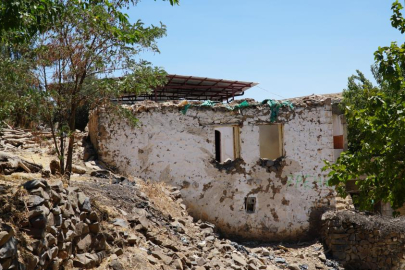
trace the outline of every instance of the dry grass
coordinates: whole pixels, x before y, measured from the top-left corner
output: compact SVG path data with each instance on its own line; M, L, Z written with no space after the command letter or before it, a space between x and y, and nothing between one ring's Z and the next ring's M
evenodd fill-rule
M41 174L39 173L32 173L19 172L9 175L0 175L0 181L4 181L4 184L13 185L19 185L25 182L30 180L35 179L41 178Z
M182 210L180 206L177 202L173 201L169 195L168 186L165 182L155 182L147 181L140 185L141 192L144 192L149 199L156 207L159 210L166 216L170 216L174 218L182 216Z
M127 270L153 270L162 269L160 265L151 265L147 259L148 253L144 250L142 250L137 247L127 247L124 254L117 259L122 263L123 269ZM96 268L100 270L111 269L108 265L112 262L111 257L104 259L101 265Z
M114 218L119 217L118 212L116 208L112 206L108 206L106 205L104 200L93 200L92 198L91 203L93 207L96 211L99 217L100 221L107 221Z

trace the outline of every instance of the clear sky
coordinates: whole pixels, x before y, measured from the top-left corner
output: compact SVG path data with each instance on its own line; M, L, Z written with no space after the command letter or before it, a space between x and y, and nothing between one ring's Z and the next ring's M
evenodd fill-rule
M165 68L168 73L186 75L258 82L261 88L256 87L247 91L244 96L261 100L268 98L282 99L312 94L333 93L340 92L347 86L347 78L359 69L371 78L370 66L374 61L373 53L380 46L389 46L391 41L404 42L404 37L390 25L391 0L270 0L181 0L180 6L171 7L168 2L147 0L143 0L136 6L127 11L132 20L142 19L146 24L157 24L161 21L168 27L167 36L158 41L161 54L144 54L143 58L150 61L155 65Z

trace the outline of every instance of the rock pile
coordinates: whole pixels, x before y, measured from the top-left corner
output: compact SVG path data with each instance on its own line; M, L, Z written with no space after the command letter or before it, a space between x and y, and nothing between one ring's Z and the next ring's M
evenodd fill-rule
M23 211L17 220L14 216L9 222L15 225L14 229L4 221L1 223L0 242L0 262L3 269L59 269L73 267L88 268L97 266L112 251L108 243L114 241L112 236L101 232L98 215L92 209L89 198L77 188L73 187L64 188L61 181L50 185L44 180L31 180L22 185L25 191L20 193L14 204L24 205L27 211ZM9 199L10 192L2 195L2 201ZM3 217L7 209L3 208Z
M24 130L20 129L2 128L1 133L0 148L6 149L9 148L13 149L14 148L31 148L35 146L36 145L36 141L32 133Z
M363 213L359 213L352 211L343 211L339 212L327 212L322 216L323 224L322 234L325 243L334 258L342 263L350 269L405 269L405 264L404 256L405 254L405 218L390 219L379 216L368 216Z
M179 203L182 207L180 212L168 214L162 213L154 203L137 186L113 184L109 185L100 183L91 185L83 188L89 195L102 193L109 201L102 201L103 205L114 205L113 201L120 201L119 205L121 210L124 214L111 219L105 227L115 235L122 235L122 248L125 244L132 245L145 251L145 257L150 268L143 266L147 269L192 269L196 270L215 269L275 269L274 263L286 267L289 266L285 259L277 263L275 254L264 248L257 248L252 252L243 247L229 240L221 240L215 230L214 225L203 221L194 222L186 211L181 199L179 190L173 188L169 191L155 189L168 205Z
M10 175L17 172L36 173L41 172L43 178L49 178L51 173L56 175L60 170L59 161L54 158L50 163L50 170L46 169L48 164L40 164L34 163L31 156L30 161L29 161L20 157L21 153L34 153L40 156L46 154L52 155L56 154L54 143L51 132L46 130L39 131L10 128L0 128L0 174ZM90 153L82 146L91 147L87 141L86 142L87 133L76 130L74 134L75 138L73 156L73 160L78 161L82 159L84 154L85 155ZM72 168L72 173L82 174L86 173L86 168L73 163ZM57 141L61 140L57 137Z
M44 180L31 180L20 186L0 186L0 254L0 264L3 269L67 269L76 268L81 269L90 268L119 270L126 269L184 269L196 270L219 269L246 269L250 270L263 269L339 269L324 258L322 246L310 246L306 253L294 253L291 249L279 245L272 248L263 246L248 247L219 237L214 226L207 222L199 221L195 222L187 213L178 189L156 185L146 185L139 180L127 179L112 185L109 179L92 177L90 181L74 182L74 186L65 188L60 181L51 183Z
M127 269L132 265L137 264L139 269L191 269L195 270L218 269L251 269L340 269L333 266L329 260L317 258L324 253L320 244L316 249L309 247L307 252L299 254L294 254L292 249L277 245L275 247L257 246L250 248L234 242L228 239L221 239L213 224L201 221L195 221L188 214L184 205L178 189L174 187L165 187L158 183L145 185L139 178L136 183L128 184L124 182L113 184L107 179L101 177L90 181L77 183L86 194L99 204L109 206L109 210L104 210L102 215L106 218L107 223L104 227L108 232L119 240L116 245L123 248L124 254L113 260L107 265L114 270L117 264L124 267L116 269ZM143 264L136 260L128 254L141 254L139 258L146 259Z

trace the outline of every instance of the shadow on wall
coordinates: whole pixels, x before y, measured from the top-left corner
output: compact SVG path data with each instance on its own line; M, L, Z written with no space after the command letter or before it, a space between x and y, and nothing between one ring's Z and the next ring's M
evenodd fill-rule
M323 206L324 207L312 207L310 211L311 211L309 217L309 228L307 236L307 239L301 239L305 241L310 240L317 239L321 237L322 225L322 215L326 212L333 209L331 207L327 207Z

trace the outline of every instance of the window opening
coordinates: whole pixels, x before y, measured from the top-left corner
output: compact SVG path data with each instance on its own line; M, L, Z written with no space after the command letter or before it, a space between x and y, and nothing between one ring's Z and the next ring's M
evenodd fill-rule
M259 136L260 154L260 158L264 159L275 160L283 155L283 139L282 124L274 124L270 125L259 125Z
M235 126L226 126L220 127L215 128L215 158L217 162L222 163L229 159L234 160L240 157L240 146L239 127Z
M333 135L334 149L344 149L344 139L343 137L344 133L344 129L342 121L343 115L338 115L334 114L333 117Z
M215 130L215 155L216 161L221 162L221 132L217 130Z
M344 120L343 115L332 114L333 134L334 154L334 161L336 162L341 153L343 152L345 147L344 138L344 127L343 122Z

